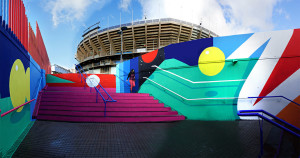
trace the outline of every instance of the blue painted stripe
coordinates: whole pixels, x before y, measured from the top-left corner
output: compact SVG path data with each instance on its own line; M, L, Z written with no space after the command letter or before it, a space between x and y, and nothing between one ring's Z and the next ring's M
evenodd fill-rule
M2 6L2 0L0 0L0 16L2 16L2 8L3 4Z
M249 34L237 35L230 36L216 37L213 38L213 46L219 48L224 54L226 59L238 48L254 34L252 33Z
M9 24L9 0L6 0L6 23Z

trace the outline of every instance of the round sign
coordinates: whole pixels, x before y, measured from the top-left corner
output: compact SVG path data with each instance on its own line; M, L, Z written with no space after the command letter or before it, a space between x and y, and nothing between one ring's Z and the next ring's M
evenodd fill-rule
M98 86L98 85L100 82L100 78L96 75L90 75L86 80L87 85L90 87L94 87Z

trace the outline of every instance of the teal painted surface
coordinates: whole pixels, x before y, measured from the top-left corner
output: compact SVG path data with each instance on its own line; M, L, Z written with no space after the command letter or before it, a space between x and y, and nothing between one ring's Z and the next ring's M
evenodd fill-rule
M1 151L3 155L0 155L0 157L5 157L8 155L12 155L13 153L8 152L11 150L15 151L12 148L16 140L17 141L19 137L23 132L24 130L31 121L30 104L26 104L23 108L21 112L18 112L14 111L11 113L3 117L0 117L0 129L1 127L0 134L0 141L1 139L0 146L0 151ZM6 98L4 98L0 99L1 110L1 114L10 110L14 108L12 104L10 96Z
M119 71L120 67L119 69L120 65L121 64L117 64L116 67L116 93L120 93L121 82L120 77L120 69Z
M161 101L179 112L191 120L233 120L238 119L237 113L237 99L206 100L190 101L185 100L149 81L146 81L141 87L139 93L149 93ZM149 78L167 88L189 99L202 98L222 98L237 97L243 85L244 81L240 82L231 82L207 83L193 84L163 71L157 69ZM251 71L257 60L242 59L235 64L233 64L232 60L227 60L223 69L220 73L214 76L207 76L202 73L197 66L190 66L175 59L167 59L159 67L166 70L193 81L207 81L230 80L246 79L248 75Z
M74 83L74 82L67 80L54 76L50 74L47 74L46 82L49 83Z

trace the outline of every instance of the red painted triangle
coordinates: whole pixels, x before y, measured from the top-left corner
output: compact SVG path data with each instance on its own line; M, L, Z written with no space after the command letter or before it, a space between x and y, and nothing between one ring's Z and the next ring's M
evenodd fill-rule
M278 86L294 73L300 68L300 57L296 57L300 55L300 29L295 29L291 38L287 46L278 62L274 68L270 76L262 90L259 96L266 96L271 92ZM262 100L262 98L258 98L254 104L253 106L261 100Z

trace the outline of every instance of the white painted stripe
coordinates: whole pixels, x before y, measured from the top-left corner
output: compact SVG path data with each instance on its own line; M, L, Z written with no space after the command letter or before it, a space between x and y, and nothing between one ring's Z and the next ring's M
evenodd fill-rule
M152 65L152 67L155 67L163 71L173 75L184 80L194 84L207 83L211 83L226 82L239 82L244 81L247 79L232 80L226 80L210 81L198 81L194 82L196 81L192 81L188 79L187 79L176 74L169 71L163 69L155 65Z

